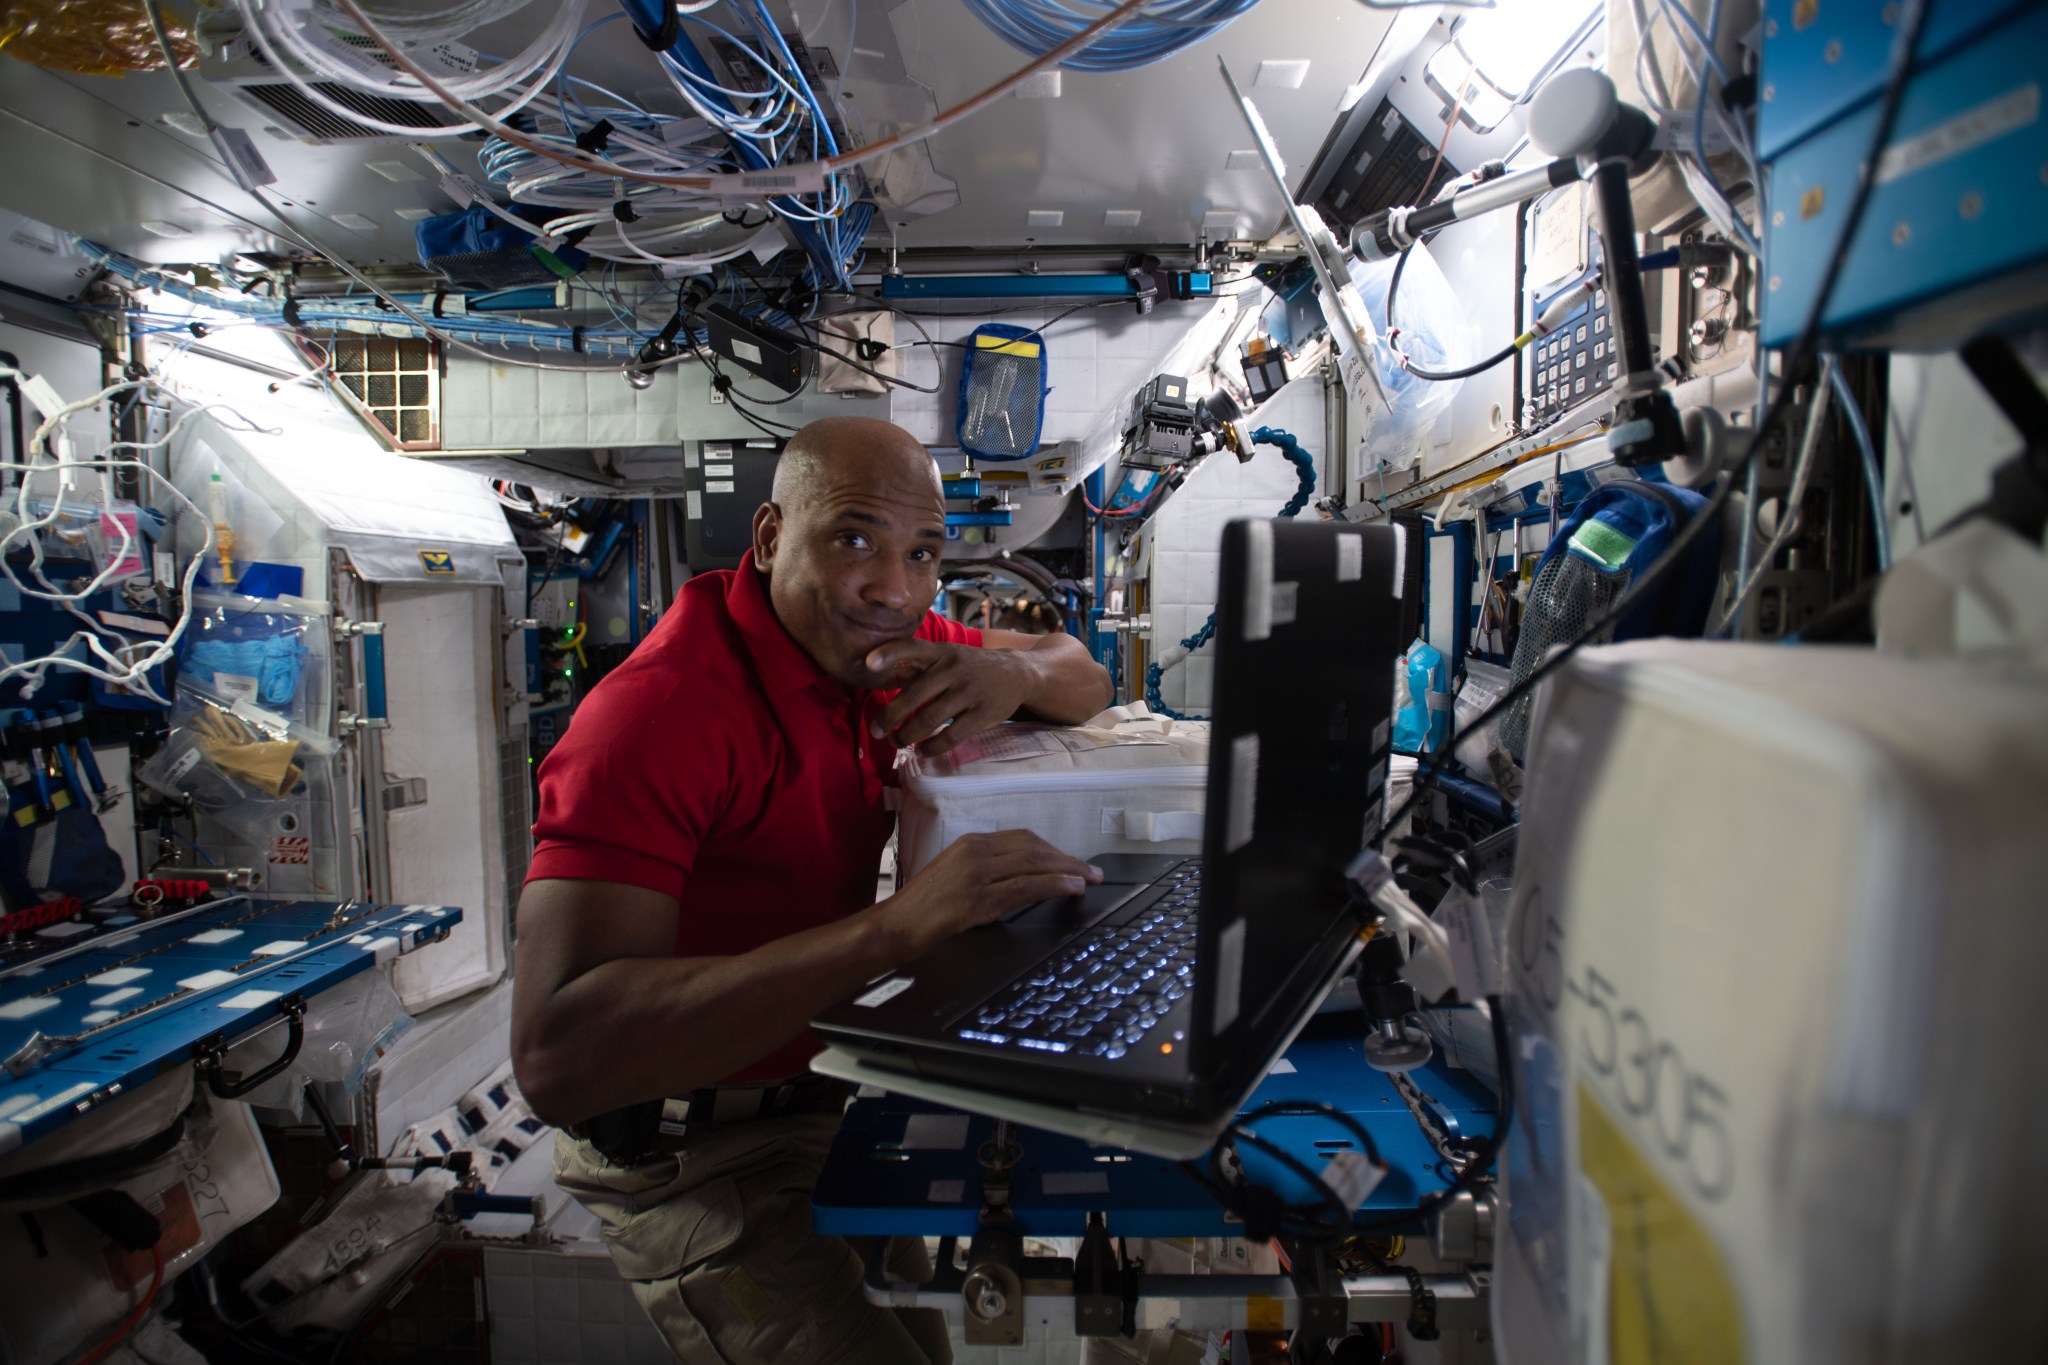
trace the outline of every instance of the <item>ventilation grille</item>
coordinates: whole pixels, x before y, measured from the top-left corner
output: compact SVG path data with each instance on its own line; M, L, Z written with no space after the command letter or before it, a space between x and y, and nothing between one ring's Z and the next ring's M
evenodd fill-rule
M322 343L329 349L335 380L367 417L376 423L397 449L430 449L438 447L438 362L430 340L343 335L326 338Z
M1393 206L1420 203L1425 192L1431 166L1436 160L1436 147L1425 139L1388 103L1383 103L1358 137L1342 151L1338 167L1314 205L1326 222L1349 228L1368 215ZM1441 185L1459 173L1447 160L1440 167L1434 183Z
M324 141L391 140L397 137L342 117L306 98L300 91L288 83L246 84L236 86L237 92L258 103L296 131ZM310 86L328 99L369 119L425 130L447 126L446 113L436 106L375 95L334 83L314 82Z

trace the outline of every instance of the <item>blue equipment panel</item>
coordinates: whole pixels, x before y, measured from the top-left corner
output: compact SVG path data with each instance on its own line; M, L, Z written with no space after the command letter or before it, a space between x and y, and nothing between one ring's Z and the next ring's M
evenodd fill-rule
M295 995L307 999L380 962L446 937L463 915L458 907L267 901L238 896L177 915L30 950L0 972L0 1059L10 1063L0 1075L0 1154L46 1135L77 1115L191 1058L195 1044L216 1034L231 1040L277 1018L277 1001ZM39 1033L50 1046L40 1057L26 1051Z
M1899 6L1848 0L1765 0L1763 83L1757 118L1757 155L1768 159L1879 94L1884 84ZM2028 0L1931 0L1917 51L1922 64L1932 61L2002 17L2025 6Z
M992 1135L995 1120L893 1095L850 1105L814 1192L814 1224L819 1232L850 1236L973 1236L982 1202L983 1170L976 1152ZM1043 1237L1080 1237L1091 1211L1105 1212L1112 1236L1242 1237L1244 1228L1174 1162L1038 1130L1012 1129L1022 1155L1011 1176L1010 1202L1020 1234ZM1277 1100L1319 1099L1356 1118L1373 1138L1389 1172L1360 1208L1367 1213L1399 1213L1446 1186L1452 1178L1390 1078L1367 1067L1357 1038L1298 1040L1247 1101L1246 1111ZM1468 1073L1434 1062L1412 1075L1418 1087L1434 1100L1433 1115L1467 1139L1491 1133L1495 1115L1493 1094ZM1338 1152L1356 1145L1348 1130L1327 1116L1262 1118L1254 1130L1318 1171ZM1239 1149L1248 1177L1293 1202L1311 1202L1317 1194L1277 1162L1246 1145Z
M1875 186L1822 321L1828 344L1948 345L2003 319L2048 306L2048 126L2041 113L2042 52L2048 51L2048 7L2034 5L1978 31L1937 58L1924 56L1903 96L1895 129L1877 171ZM1856 191L1860 167L1879 114L1874 88L1869 99L1769 158L1761 341L1777 348L1793 342L1805 320ZM1835 80L1827 64L1802 67L1781 23L1779 39L1766 42L1763 78L1778 94ZM1936 4L1931 23L1960 7Z

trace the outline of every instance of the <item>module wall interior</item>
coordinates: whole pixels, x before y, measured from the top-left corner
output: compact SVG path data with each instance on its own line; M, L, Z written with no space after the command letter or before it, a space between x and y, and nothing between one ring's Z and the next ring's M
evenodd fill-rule
M1275 516L1299 486L1295 466L1270 446L1256 445L1248 463L1220 454L1202 464L1160 513L1154 528L1150 655L1154 659L1199 628L1216 605L1221 531L1225 522L1242 516ZM1292 433L1317 464L1318 490L1326 486L1329 466L1322 380L1313 374L1293 381L1260 408L1246 426L1270 426ZM1162 675L1161 698L1175 711L1206 714L1210 706L1213 642Z

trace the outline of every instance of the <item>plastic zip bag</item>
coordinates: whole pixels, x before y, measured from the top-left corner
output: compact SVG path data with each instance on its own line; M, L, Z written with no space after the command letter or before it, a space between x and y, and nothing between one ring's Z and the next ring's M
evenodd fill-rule
M272 817L307 785L311 768L327 763L339 745L247 700L225 703L193 688L181 688L171 714L171 727L162 747L136 771L136 779L171 798L189 802L195 810L253 839L266 839L272 832Z
M1373 349L1375 368L1388 400L1370 417L1362 448L1372 468L1383 462L1397 467L1414 454L1439 415L1451 405L1464 380L1426 381L1405 370L1387 340L1387 292L1397 261L1352 262L1350 273L1380 338ZM1463 304L1424 244L1417 242L1409 251L1395 303L1401 349L1421 368L1436 371L1459 368L1477 358L1477 330L1467 322Z
M315 731L321 728L331 672L330 639L326 618L309 604L295 599L261 599L234 594L195 593L195 613L180 652L181 681L226 704L246 700Z

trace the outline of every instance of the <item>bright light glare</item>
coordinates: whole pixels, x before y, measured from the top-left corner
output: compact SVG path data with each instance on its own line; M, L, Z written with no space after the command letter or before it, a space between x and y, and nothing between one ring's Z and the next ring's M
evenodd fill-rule
M1563 0L1500 0L1496 8L1471 15L1461 24L1454 41L1477 73L1511 102L1527 97L1535 81L1590 16L1595 6L1589 3L1570 3Z

